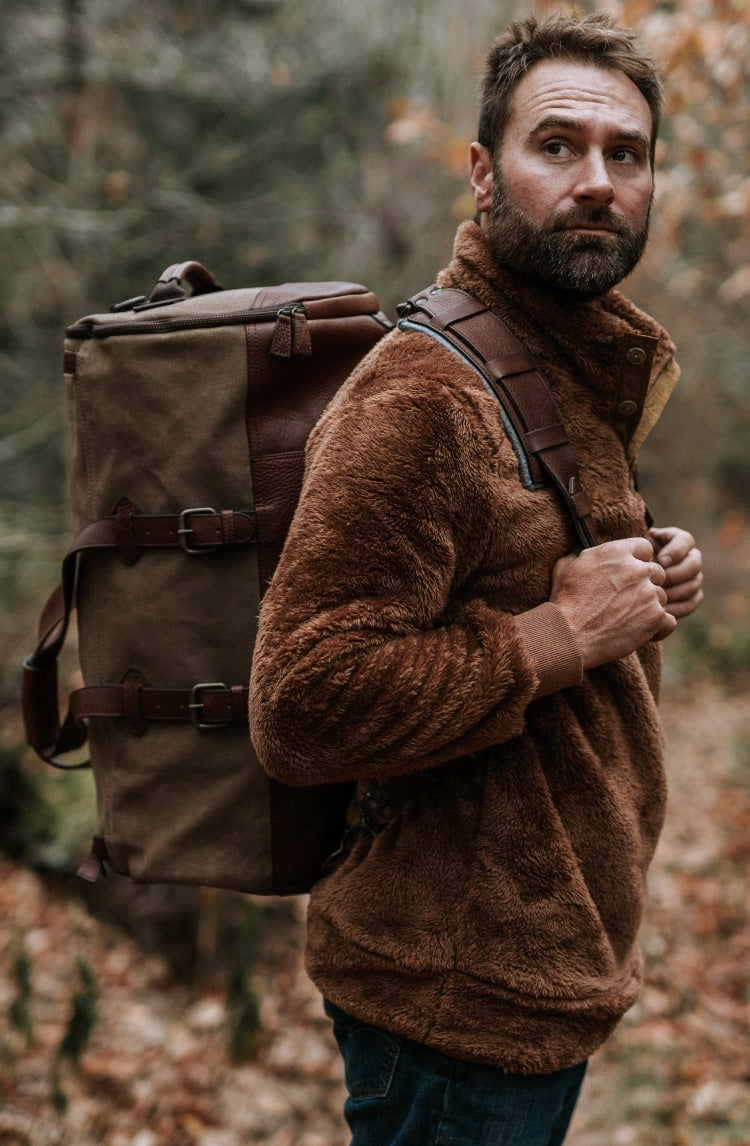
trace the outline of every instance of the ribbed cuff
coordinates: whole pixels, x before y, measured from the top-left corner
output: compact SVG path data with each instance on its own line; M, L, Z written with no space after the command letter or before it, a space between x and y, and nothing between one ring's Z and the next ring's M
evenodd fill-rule
M554 603L548 602L515 617L516 625L534 667L538 680L538 685L535 698L547 695L579 683L583 678L583 666L581 654L572 630L560 609Z

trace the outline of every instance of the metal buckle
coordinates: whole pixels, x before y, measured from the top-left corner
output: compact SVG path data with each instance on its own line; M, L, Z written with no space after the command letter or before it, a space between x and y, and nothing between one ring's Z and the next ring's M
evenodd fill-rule
M200 694L204 691L221 691L226 690L226 685L222 682L203 682L192 686L188 707L190 711L190 719L199 730L214 730L229 727L232 722L231 718L207 722L200 721L198 714L203 707L203 702L200 698Z
M185 508L179 515L179 527L177 531L179 544L186 553L194 555L201 555L211 553L221 547L217 545L207 545L196 548L189 545L187 538L193 533L193 529L188 523L188 518L193 515L214 515L216 511L211 507Z

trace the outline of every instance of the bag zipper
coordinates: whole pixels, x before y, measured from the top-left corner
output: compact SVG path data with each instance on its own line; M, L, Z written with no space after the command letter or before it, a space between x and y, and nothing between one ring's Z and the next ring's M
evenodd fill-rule
M304 303L295 303L282 306L216 314L197 315L190 317L160 318L115 322L99 325L92 322L77 322L66 328L66 336L73 338L104 338L115 335L130 334L167 333L183 329L219 326L246 323L255 323L276 320L280 314L307 314Z

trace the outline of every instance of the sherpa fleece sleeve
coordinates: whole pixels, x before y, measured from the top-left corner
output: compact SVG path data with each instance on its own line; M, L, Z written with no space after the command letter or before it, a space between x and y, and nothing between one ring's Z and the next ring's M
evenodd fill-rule
M287 784L302 785L345 779L388 777L424 769L507 740L522 732L525 709L540 689L540 675L560 688L581 678L571 636L558 632L563 669L544 664L540 632L565 626L556 607L542 605L519 619L459 591L489 545L494 519L487 491L488 441L477 430L476 412L455 387L408 377L391 380L387 390L372 388L338 397L315 430L309 449L303 490L282 556L262 606L251 681L250 714L253 743L268 773Z

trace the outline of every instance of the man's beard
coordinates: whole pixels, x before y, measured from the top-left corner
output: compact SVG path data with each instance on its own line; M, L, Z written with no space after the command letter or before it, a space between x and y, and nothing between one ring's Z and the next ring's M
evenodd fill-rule
M496 168L488 233L490 248L495 259L527 278L586 300L604 294L628 275L642 256L648 238L650 201L640 228L634 228L606 206L594 207L578 206L559 214L550 214L540 226L533 225L521 209L509 201L504 184ZM608 230L597 233L577 234L569 228L587 225L607 226Z

